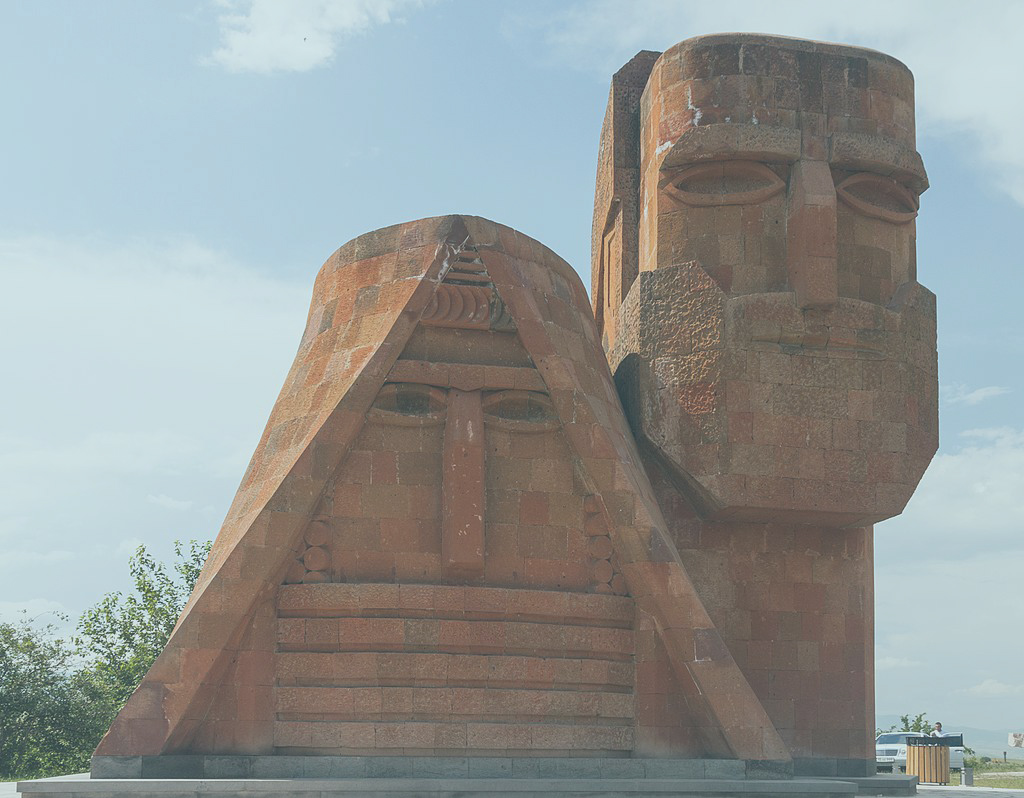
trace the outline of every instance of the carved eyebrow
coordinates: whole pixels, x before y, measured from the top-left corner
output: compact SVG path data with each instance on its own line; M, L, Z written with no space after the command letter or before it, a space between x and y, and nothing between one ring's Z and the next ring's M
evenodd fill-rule
M829 161L832 166L851 171L864 171L892 178L902 183L919 195L928 189L929 182L920 154L911 148L887 138L868 134L835 132L829 138Z
M463 390L489 389L493 390L514 389L547 392L547 387L535 368L442 363L411 360L397 360L387 378L388 381L430 385L445 388L452 387Z
M799 130L784 127L748 124L718 123L688 129L672 146L659 168L666 170L690 164L718 160L750 160L770 162L793 162L800 158L802 137Z
M659 167L663 172L687 165L720 160L751 160L767 162L795 162L801 158L802 133L797 129L766 125L718 123L689 129L672 145ZM913 149L888 138L871 134L836 132L828 136L829 161L833 166L854 171L867 171L896 179L918 194L924 193L929 184L921 156Z

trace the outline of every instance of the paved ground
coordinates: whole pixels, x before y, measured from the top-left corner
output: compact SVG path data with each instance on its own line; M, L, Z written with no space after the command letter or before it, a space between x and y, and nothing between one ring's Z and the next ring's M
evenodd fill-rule
M1024 790L1014 789L1003 789L980 787L956 787L925 785L918 785L918 795L928 798L967 798L972 795L978 798L985 796L991 796L994 798L1024 798Z

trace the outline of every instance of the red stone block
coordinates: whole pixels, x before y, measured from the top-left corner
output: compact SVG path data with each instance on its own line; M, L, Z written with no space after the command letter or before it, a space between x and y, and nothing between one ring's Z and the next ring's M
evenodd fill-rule
M812 613L819 612L824 609L826 585L803 582L797 582L793 584L795 609L803 613Z
M380 544L382 548L390 552L420 552L420 525L418 521L406 519L385 518L380 520Z
M778 634L778 613L772 612L753 612L751 615L751 640L773 640L777 638Z
M347 484L360 485L367 485L371 483L372 467L372 458L370 452L362 451L353 451L348 454L344 464L344 479Z
M370 480L371 484L387 484L392 485L397 483L397 458L395 453L391 452L371 452L371 469Z
M797 656L798 645L795 640L774 640L772 644L771 662L772 670L776 672L783 671L796 671L798 663ZM796 697L794 696L782 696L785 697Z
M381 714L386 718L410 718L414 713L415 696L418 691L414 688L387 687L381 689Z
M439 646L444 650L456 653L499 653L505 649L506 628L505 624L494 622L442 620L440 624L439 639Z
M290 646L301 646L305 641L305 620L296 618L281 618L278 623L278 643Z
M530 725L495 723L467 723L467 740L474 749L499 752L504 751L525 751L531 749L531 729Z
M544 493L527 491L520 494L520 523L543 525L548 523L549 516L548 509L548 494Z

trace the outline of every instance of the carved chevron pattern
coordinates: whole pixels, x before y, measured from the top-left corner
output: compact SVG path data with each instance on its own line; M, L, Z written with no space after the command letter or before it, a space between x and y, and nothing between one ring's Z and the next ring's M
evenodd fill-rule
M422 323L431 326L481 330L510 331L516 329L503 303L490 285L470 285L444 282L440 285L421 317Z
M470 329L488 329L490 317L490 303L492 292L489 287L478 286L441 284L422 315L422 322L431 326L454 327Z

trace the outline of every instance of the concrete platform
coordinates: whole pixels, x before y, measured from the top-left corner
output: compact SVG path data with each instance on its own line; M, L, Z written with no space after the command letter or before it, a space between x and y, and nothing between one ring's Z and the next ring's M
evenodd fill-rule
M527 778L618 779L674 778L683 779L790 779L794 774L789 763L717 759L656 759L592 757L478 757L398 756L394 757L350 756L163 755L139 757L96 756L92 760L92 777L107 779L292 779L426 778L437 779L492 778L515 779Z
M18 790L23 798L198 798L205 796L220 798L256 798L261 795L279 798L350 798L354 796L372 796L376 798L460 798L510 796L518 798L594 797L630 796L634 798L681 796L689 798L740 798L747 796L790 798L848 798L858 793L857 784L833 779L754 780L718 779L586 779L574 778L522 779L488 778L473 779L387 778L319 779L91 779L84 775L18 782Z
M877 796L913 796L917 794L918 776L894 775L883 774L869 777L821 777L830 780L839 780L856 784L860 795Z
M860 795L913 796L917 777L793 776L787 764L733 760L590 758L456 757L213 756L208 754L152 757L95 757L91 774L21 782L17 786L23 798L104 798L150 796L162 798L233 798L267 796L290 798L330 798L334 796L460 796L543 796L549 798L560 796L673 796L729 798L744 796L823 798Z

